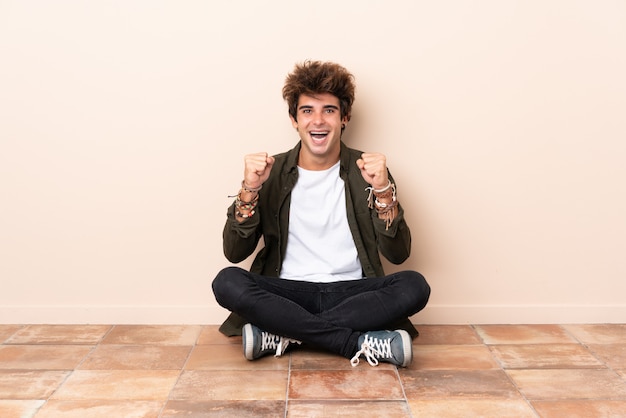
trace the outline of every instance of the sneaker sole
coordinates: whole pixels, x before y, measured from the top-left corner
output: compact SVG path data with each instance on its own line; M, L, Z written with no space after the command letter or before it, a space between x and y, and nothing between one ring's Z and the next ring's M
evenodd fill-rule
M407 367L412 361L413 354L412 351L412 340L410 336L407 331L403 330L396 330L400 335L402 339L403 348L404 352L404 357L401 367ZM408 357L407 355L408 352Z
M242 331L243 345L244 357L248 360L254 360L253 354L254 350L254 339L253 334L252 325L248 323L243 326Z

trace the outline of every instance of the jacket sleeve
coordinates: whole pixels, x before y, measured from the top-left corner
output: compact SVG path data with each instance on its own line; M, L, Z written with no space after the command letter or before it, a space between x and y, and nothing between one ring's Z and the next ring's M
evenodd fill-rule
M403 207L398 203L397 210L397 214L393 221L388 229L384 220L378 218L378 213L374 210L371 211L372 215L372 219L380 253L390 262L394 264L401 264L410 256L411 248L411 235L409 227L405 220ZM391 182L396 184L393 178L389 172L389 178Z
M256 248L262 234L260 222L260 213L257 213L253 216L240 223L235 218L235 206L234 203L228 208L227 217L223 232L223 249L225 257L232 263L238 263L243 261L253 253Z
M387 231L386 226L386 222L378 218L376 211L372 211L372 220L377 238L378 246L380 253L390 262L394 264L401 264L409 257L411 250L411 235L410 230L404 218L404 212L401 205L397 205L398 213Z

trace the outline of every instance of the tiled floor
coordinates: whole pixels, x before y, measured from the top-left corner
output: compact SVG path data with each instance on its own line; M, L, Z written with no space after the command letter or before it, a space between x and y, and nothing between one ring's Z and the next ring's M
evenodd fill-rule
M298 346L281 358L268 357L250 363L242 357L240 338L227 339L219 334L216 326L0 325L0 417L72 418L107 417L334 417L626 417L626 325L533 325L417 326L422 335L414 341L414 362L408 369L397 369L387 363L373 369L364 361L352 369L348 360Z

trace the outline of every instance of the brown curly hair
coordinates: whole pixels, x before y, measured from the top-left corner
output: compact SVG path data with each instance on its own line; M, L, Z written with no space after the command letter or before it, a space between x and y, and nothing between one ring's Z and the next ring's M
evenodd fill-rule
M297 64L292 72L286 77L285 84L282 91L283 97L288 102L289 114L295 119L297 119L297 109L299 97L303 94L312 95L323 93L330 93L339 99L341 117L347 117L350 121L352 105L354 101L355 91L354 76L339 64L330 62L312 61L308 60L300 64Z

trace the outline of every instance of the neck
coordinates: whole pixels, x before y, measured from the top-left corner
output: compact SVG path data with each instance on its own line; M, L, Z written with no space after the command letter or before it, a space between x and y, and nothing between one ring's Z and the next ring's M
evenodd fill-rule
M336 164L340 160L339 152L332 156L318 157L310 155L304 154L301 149L299 155L298 162L298 166L306 170L315 171L325 170L330 168Z

